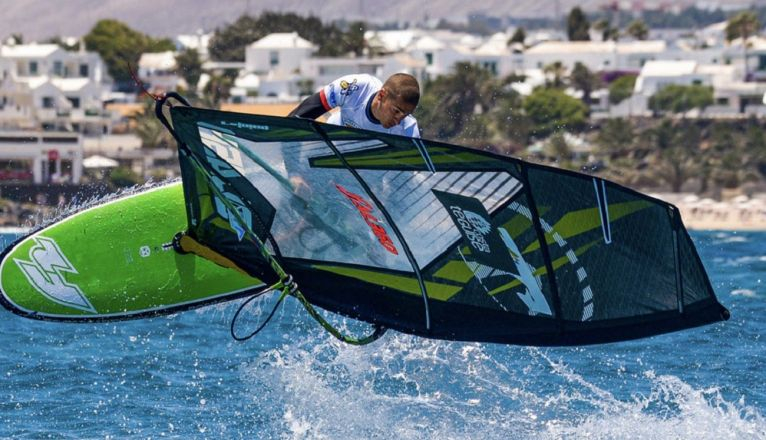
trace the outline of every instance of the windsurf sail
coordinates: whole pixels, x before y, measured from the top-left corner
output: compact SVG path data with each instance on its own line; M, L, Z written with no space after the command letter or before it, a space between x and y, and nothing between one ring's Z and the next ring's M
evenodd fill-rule
M240 114L176 105L170 109L171 129L178 141L188 221L186 235L236 269L275 286L291 275L306 301L323 309L406 333L440 339L538 345L592 344L632 339L703 325L728 318L728 312L718 301L676 207L597 177L530 163L482 151L423 139L413 139L300 119Z

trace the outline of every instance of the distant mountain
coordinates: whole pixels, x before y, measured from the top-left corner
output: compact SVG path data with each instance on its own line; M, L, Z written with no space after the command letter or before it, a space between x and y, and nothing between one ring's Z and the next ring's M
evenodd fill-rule
M247 11L254 16L265 10L318 15L326 22L338 19L376 21L421 21L427 18L444 18L456 21L462 20L470 14L481 14L504 18L510 16L522 18L564 16L576 5L588 10L596 10L612 1L604 0L486 0L474 3L463 0L442 0L427 2L420 0L389 0L384 8L379 0L223 0L216 1L206 0L0 0L0 38L4 39L12 34L20 33L29 41L45 39L54 36L81 36L87 33L99 19L112 18L119 19L135 29L156 36L172 36L184 33L195 33L198 29L211 30L231 22ZM763 4L766 0L704 0L704 5L719 4L725 7L754 4ZM660 0L642 0L645 7L660 2ZM681 0L669 4L694 4L689 0ZM642 2L622 0L621 4L634 5Z

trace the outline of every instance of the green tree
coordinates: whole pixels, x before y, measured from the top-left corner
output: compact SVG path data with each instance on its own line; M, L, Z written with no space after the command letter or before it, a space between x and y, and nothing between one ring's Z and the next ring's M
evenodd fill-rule
M590 39L589 33L590 23L587 17L581 8L575 7L570 12L567 21L567 33L569 41L589 41Z
M210 42L210 55L212 59L224 61L244 61L246 46L272 33L281 32L297 32L301 37L306 39L318 46L317 55L322 56L339 56L351 53L361 56L365 47L364 33L367 25L359 21L349 23L345 31L334 25L324 25L319 18L312 16L305 17L292 13L281 13L265 11L258 18L247 15L240 16L234 23L216 30Z
M242 15L235 22L221 29L216 29L209 42L209 54L212 59L222 61L244 61L245 57L245 50L246 46L268 35L257 27L258 23L254 17L247 15Z
M152 149L175 148L176 143L166 128L155 115L155 102L147 98L141 111L134 114L131 118L134 133L141 139L141 148Z
M180 52L176 56L176 61L178 73L183 77L189 88L192 93L196 93L199 80L202 74L202 61L196 49L187 48Z
M617 41L619 38L619 31L616 27L612 27L611 22L606 19L599 19L593 26L594 29L601 32L602 36L602 41L607 41L612 40Z
M656 111L660 110L675 113L684 113L694 108L703 109L713 103L713 92L712 87L697 85L682 85L672 84L662 88L651 97L649 101L649 106Z
M754 120L749 122L745 137L744 148L744 155L743 162L747 164L748 168L752 170L753 175L761 179L766 178L766 135L762 127L760 127L757 120Z
M556 88L564 88L565 85L564 80L566 72L566 68L561 61L556 61L543 67L543 71L546 77L546 86Z
M225 72L223 73L216 73L212 74L209 80L205 85L203 89L203 102L206 107L215 108L219 108L221 103L225 102L231 95L230 93L233 86L236 75Z
M609 86L609 100L612 105L617 104L630 97L633 93L637 76L633 74L629 74L620 77L613 81Z
M557 131L550 136L546 141L543 148L546 156L559 164L563 168L570 168L571 164L572 152L562 131Z
M531 120L525 113L523 109L523 102L521 97L518 93L510 92L498 100L496 105L492 113L497 134L501 138L500 142L504 147L500 149L501 152L510 153L516 150L520 150L528 144L530 135L533 129L533 124Z
M626 29L626 33L630 36L637 40L647 40L649 33L649 28L643 20L638 19L631 22Z
M423 95L415 115L427 136L443 140L450 140L461 134L469 123L479 115L486 113L495 107L496 103L510 93L503 88L501 82L488 70L469 63L457 63L454 68L453 73L440 76L424 85Z
M658 126L647 131L645 139L649 141L653 150L653 164L650 168L653 172L654 179L668 184L673 192L680 192L684 183L698 175L699 171L699 148L701 141L701 131L697 126L687 120L677 124L668 119L663 119Z
M132 29L122 22L111 19L105 19L97 22L84 39L87 50L96 52L100 55L107 67L108 72L117 83L132 83L129 65L136 70L141 53L150 52L173 51L175 47L170 39L154 39Z
M510 45L516 43L524 44L524 43L526 39L526 33L524 28L522 27L518 27L514 32L510 39L509 38L508 45Z
M330 56L335 57L348 54L352 54L358 57L363 55L366 47L366 42L364 36L368 26L363 22L359 21L355 21L348 24L345 31L341 30L334 26L330 26L331 29L335 29L339 38L334 45L326 44L326 39L321 40L324 44L319 44L318 56Z
M629 119L616 118L606 120L597 132L595 141L598 147L598 151L611 159L614 159L628 156L633 150L633 144L635 136L633 124Z
M134 186L143 183L143 179L137 174L127 167L119 167L111 170L109 173L108 177L110 185L113 189L128 187Z
M711 124L707 130L706 141L706 147L702 150L699 160L700 193L706 193L711 182L718 184L721 180L721 165L723 157L727 152L737 144L737 139L735 131L729 122L716 121Z
M580 62L576 62L572 71L570 74L570 83L574 88L583 92L583 102L589 105L591 100L591 95L594 90L599 87L600 81L599 77L589 70L585 65Z
M749 74L748 65L748 38L757 34L761 28L761 23L756 14L750 11L745 11L737 14L728 20L726 28L726 39L730 42L738 38L742 38L743 55L745 62L745 79L747 79Z
M713 182L717 187L735 188L747 182L755 182L762 178L762 168L766 160L766 137L757 120L753 118L745 124L741 122L734 124L727 122L715 122L710 128L708 144L700 160L703 167L703 191L707 190L708 180Z
M587 120L588 108L579 100L571 97L562 91L557 89L538 87L524 100L523 107L527 115L534 124L533 133L539 136L543 136L559 130L578 130L582 128Z

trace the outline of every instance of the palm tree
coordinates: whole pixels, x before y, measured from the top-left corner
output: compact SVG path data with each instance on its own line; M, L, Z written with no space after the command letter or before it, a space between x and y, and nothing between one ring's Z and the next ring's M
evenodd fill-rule
M761 28L761 24L756 13L749 11L745 11L736 15L729 20L726 27L726 39L730 42L740 37L742 41L745 69L745 80L748 80L748 41L749 37L756 35Z
M547 86L555 88L564 88L564 78L566 69L561 61L556 61L543 67L543 71L546 76L546 80Z
M626 31L627 34L631 36L637 40L646 40L649 33L649 29L645 22L641 19L637 19L630 23Z
M150 149L157 148L174 148L176 144L168 131L155 115L154 111L155 107L155 101L147 99L143 107L140 112L136 112L131 118L133 126L133 131L141 140L141 147Z

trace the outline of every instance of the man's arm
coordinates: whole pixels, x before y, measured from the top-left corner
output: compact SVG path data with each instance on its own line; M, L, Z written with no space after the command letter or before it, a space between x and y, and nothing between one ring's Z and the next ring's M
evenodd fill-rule
M323 91L320 91L307 98L288 114L288 117L298 117L302 118L315 119L330 110L329 106L326 103L326 99L322 100L322 95Z

